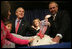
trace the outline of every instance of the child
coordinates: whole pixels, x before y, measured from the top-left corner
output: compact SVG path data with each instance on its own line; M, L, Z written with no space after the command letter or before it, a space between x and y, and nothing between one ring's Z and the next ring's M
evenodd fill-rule
M5 45L4 43L3 48L15 48L15 44L6 39L5 40ZM5 23L4 23L8 31L10 32L12 27L12 23L11 22L7 20Z
M37 18L33 20L33 22L32 29L33 27L36 31L40 30L40 20Z
M10 32L12 28L12 22L7 20L5 23L4 23L8 31Z
M48 26L50 27L50 23L48 22L48 18L52 15L46 15L44 20L40 21L38 18L33 20L33 23L32 28L34 28L35 29L38 36L40 36L40 38L43 38L45 36L43 35L46 31ZM38 34L38 32L39 32L39 33Z

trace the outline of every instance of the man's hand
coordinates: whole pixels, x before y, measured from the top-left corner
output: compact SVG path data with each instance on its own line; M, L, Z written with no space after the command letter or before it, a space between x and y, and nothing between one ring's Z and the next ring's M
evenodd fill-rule
M60 39L60 38L61 37L57 36L51 40L54 42L55 42L59 43Z

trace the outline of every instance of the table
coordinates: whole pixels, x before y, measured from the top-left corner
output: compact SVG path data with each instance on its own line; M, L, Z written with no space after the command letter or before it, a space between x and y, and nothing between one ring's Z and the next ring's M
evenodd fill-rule
M20 48L71 48L71 42L62 42L64 43L60 43L51 45L47 45L35 46L23 47L17 47Z

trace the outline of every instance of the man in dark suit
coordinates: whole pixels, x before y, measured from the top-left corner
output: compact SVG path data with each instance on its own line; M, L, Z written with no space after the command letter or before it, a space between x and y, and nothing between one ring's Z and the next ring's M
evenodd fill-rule
M34 30L30 27L29 23L23 19L24 17L24 9L21 7L17 8L17 9L15 13L17 17L17 18L12 20L13 24L12 23L12 28L11 33L15 33L20 35L23 36L31 36L35 35L35 34ZM16 45L16 47L20 46L21 45Z
M54 38L52 40L59 43L60 41L64 42L68 42L71 41L71 25L70 21L71 23L69 16L69 15L66 11L62 11L58 10L58 4L55 2L50 2L49 5L49 9L51 13L52 16L49 18L49 23L50 21L51 27L47 29L50 29L48 30L49 32L48 34L47 32L45 33L49 35Z
M12 20L13 24L11 33L15 33L23 36L32 36L32 34L34 35L33 30L30 25L26 20L24 20L24 9L22 7L17 8L16 12L15 12L16 15L18 17ZM19 27L17 25L18 22L19 22ZM16 27L18 27L18 30L16 30ZM27 32L29 32L28 34ZM32 32L30 33L30 32ZM32 33L32 34L31 33Z

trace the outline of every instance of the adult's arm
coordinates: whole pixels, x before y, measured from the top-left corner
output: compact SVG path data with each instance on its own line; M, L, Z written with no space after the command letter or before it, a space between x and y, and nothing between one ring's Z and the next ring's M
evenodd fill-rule
M62 15L63 13L62 17L63 17L61 20L61 26L59 30L58 31L59 34L62 34L62 37L64 35L67 30L68 32L69 26L70 28L70 24L71 20L70 22L70 17L68 13L66 12L68 11L63 11Z

